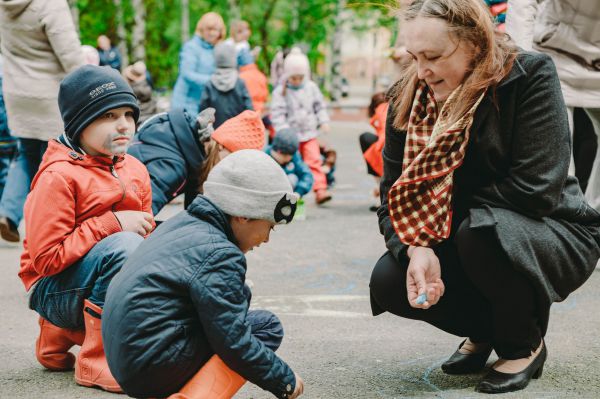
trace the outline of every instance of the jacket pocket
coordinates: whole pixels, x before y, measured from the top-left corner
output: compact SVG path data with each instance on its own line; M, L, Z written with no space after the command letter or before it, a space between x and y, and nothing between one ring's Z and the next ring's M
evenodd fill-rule
M589 67L593 67L594 61L600 59L600 50L593 44L581 39L576 31L572 27L561 22L555 24L546 24L542 26L536 26L534 36L534 40L535 44L541 47L556 50L571 57L581 64Z

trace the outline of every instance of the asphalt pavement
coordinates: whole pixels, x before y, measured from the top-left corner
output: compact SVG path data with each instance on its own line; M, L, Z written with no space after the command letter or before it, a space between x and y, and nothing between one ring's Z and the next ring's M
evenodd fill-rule
M365 122L335 122L327 139L338 151L337 179L332 201L324 207L316 207L311 193L307 198L307 220L276 227L269 242L248 255L248 277L253 283L253 307L269 309L277 314L283 322L286 334L279 354L305 380L305 398L488 398L473 391L482 375L446 376L438 367L456 348L462 339L442 332L424 323L402 319L388 314L371 317L367 285L372 267L386 249L379 233L375 214L369 211L373 179L367 175L358 144L358 134L370 128ZM546 342L549 355L542 378L533 381L525 391L494 396L504 398L600 398L600 270L596 270L588 282L564 302L553 306ZM114 394L77 386L73 379L73 372L48 372L39 365L34 354L35 340L38 334L37 315L27 308L27 301L23 286L17 276L21 246L0 243L0 264L3 272L0 281L0 398L119 398ZM247 383L235 398L269 398L273 395ZM181 205L169 205L159 217L166 218L180 210Z

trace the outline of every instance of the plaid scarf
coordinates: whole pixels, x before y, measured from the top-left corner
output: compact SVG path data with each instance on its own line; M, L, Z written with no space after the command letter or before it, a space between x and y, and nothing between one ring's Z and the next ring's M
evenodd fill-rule
M403 162L403 172L390 190L388 196L389 211L392 223L401 242L408 245L428 247L440 243L449 237L452 218L452 195L454 170L462 164L469 138L469 130L473 120L473 116L485 93L482 94L468 112L452 125L448 119L449 111L457 101L456 95L460 89L454 90L446 101L439 113L433 93L422 80L417 89L409 118Z

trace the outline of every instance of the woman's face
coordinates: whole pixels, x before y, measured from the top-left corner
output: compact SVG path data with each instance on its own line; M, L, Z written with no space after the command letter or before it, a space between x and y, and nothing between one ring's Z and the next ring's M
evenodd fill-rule
M202 36L204 40L210 44L215 45L221 38L221 29L220 24L216 21L210 21L202 28Z
M407 51L417 64L418 78L425 81L432 90L436 101L443 101L447 99L451 92L463 82L469 71L473 54L473 45L460 41L450 36L447 23L441 19L433 18L418 17L406 22L404 26Z

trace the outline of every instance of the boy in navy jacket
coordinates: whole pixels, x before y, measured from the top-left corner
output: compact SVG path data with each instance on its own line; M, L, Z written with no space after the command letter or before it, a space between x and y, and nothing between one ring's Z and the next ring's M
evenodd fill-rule
M248 380L280 398L297 398L303 391L303 380L274 353L283 338L282 326L275 314L262 310L249 310L250 290L245 284L246 264L245 253L268 241L270 232L276 224L289 223L294 215L297 199L285 174L272 158L259 150L240 150L226 157L212 169L204 185L204 195L199 195L187 209L162 224L129 259L108 289L103 317L103 340L111 372L128 395L136 397L166 397L179 391L177 398L197 399L211 397L230 397Z

